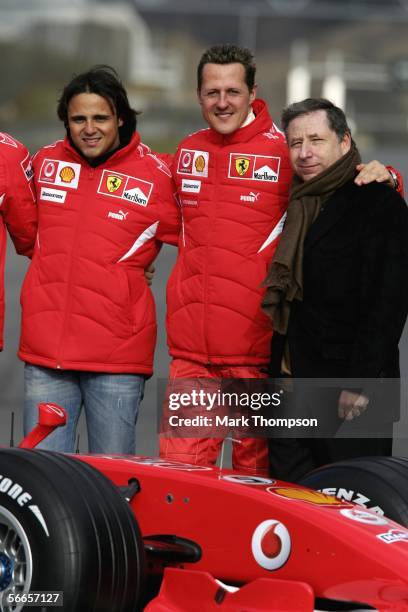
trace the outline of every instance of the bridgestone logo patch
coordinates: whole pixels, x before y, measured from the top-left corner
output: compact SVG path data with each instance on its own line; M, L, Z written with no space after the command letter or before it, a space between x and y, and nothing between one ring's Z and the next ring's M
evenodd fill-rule
M181 192L192 193L199 193L201 189L201 181L197 181L193 180L183 179L182 182Z
M42 187L40 194L40 199L57 203L64 203L66 198L67 192L60 190Z

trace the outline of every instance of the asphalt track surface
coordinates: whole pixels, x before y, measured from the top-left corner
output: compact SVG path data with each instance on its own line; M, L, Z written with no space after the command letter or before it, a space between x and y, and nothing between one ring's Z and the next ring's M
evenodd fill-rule
M10 431L11 413L14 412L15 422L14 440L17 444L22 436L23 385L23 365L16 356L19 336L20 319L19 292L27 265L27 260L15 254L13 248L9 245L6 270L6 322L5 349L0 355L0 445L8 446L10 442ZM137 426L137 453L148 455L157 454L157 386L159 378L166 378L169 364L164 325L165 309L165 286L176 257L176 248L164 247L156 263L156 272L152 287L155 296L158 320L158 339L155 357L155 375L147 382L146 390ZM401 411L407 413L407 399L408 353L408 326L406 326L400 345L401 354L402 398ZM408 416L402 419L407 422L394 429L394 455L408 456ZM81 419L79 430L79 447L82 452L86 452L87 448L85 422Z

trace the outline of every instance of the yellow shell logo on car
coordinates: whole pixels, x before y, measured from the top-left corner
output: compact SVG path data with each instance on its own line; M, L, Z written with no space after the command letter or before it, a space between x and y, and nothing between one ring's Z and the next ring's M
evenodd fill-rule
M108 191L112 193L116 191L120 187L122 183L122 179L119 177L115 175L109 175L106 180L106 184Z
M72 167L68 166L66 166L61 169L59 175L62 181L66 183L70 183L75 177L75 173Z
M195 161L195 165L196 171L201 173L204 171L205 167L205 159L203 155L199 155L196 159Z
M333 506L344 506L345 502L340 500L335 497L320 492L300 488L290 487L286 488L281 487L267 489L277 495L290 499L307 502L311 504Z

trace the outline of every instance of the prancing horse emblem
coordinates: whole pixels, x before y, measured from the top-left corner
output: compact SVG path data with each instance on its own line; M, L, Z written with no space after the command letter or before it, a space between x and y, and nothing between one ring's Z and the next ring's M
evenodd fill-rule
M107 177L106 184L107 188L110 193L115 192L120 187L122 183L122 179L119 177L114 175L110 175Z
M235 166L236 170L240 176L244 175L247 171L249 167L250 163L250 160L246 158L237 158L235 161Z

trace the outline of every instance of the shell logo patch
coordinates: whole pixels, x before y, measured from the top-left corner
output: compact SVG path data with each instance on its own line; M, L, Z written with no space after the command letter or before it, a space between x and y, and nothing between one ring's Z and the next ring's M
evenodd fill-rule
M101 194L125 200L131 203L143 206L147 206L149 200L153 189L153 183L134 177L113 171L109 170L104 170L99 185L97 192Z
M279 157L256 155L251 155L236 153L230 153L228 177L235 179L243 179L257 181L278 182L279 178L280 161Z
M48 159L44 159L39 174L39 182L73 188L77 190L81 168L80 164L64 162L66 161Z
M71 183L71 182L75 177L75 173L71 166L64 166L59 173L59 175L61 179L64 183Z
M123 179L116 175L112 175L112 174L107 177L106 181L106 185L109 192L112 193L118 190L120 187L122 183Z
M179 158L177 172L179 174L186 174L192 176L208 177L209 152L199 151L186 149L182 149Z
M293 487L271 487L267 491L279 496L292 500L303 501L314 505L325 506L329 506L339 508L350 506L349 503L327 494L316 491Z
M205 159L203 156L204 155L199 155L195 160L194 164L195 166L196 171L199 173L203 173L206 166Z

